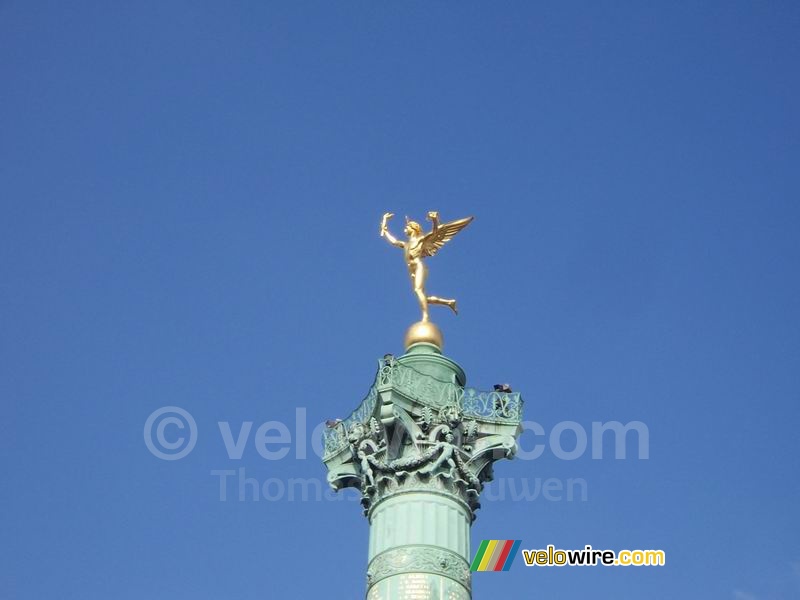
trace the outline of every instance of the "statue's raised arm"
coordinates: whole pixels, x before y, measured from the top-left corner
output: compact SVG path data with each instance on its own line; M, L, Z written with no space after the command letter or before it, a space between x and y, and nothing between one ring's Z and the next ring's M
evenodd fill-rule
M388 220L392 218L395 214L388 212L383 215L380 227L380 236L386 238L389 243L395 246L403 248L405 246L404 242L400 241L388 231Z

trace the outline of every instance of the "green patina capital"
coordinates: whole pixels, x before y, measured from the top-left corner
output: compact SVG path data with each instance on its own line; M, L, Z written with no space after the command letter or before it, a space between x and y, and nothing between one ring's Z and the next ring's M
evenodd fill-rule
M480 505L479 498L484 482L492 480L492 463L502 458L512 458L516 451L522 413L522 399L519 393L507 391L480 391L467 387L464 370L432 344L416 343L398 358L388 355L380 360L375 379L367 396L352 414L326 431L324 461L328 469L328 479L333 488L356 487L361 491L366 516L383 500L398 494L424 490L447 495L467 507L472 518Z

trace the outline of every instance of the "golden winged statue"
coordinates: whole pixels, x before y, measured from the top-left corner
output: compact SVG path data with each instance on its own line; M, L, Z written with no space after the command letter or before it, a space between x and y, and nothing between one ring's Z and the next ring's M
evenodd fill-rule
M407 241L400 241L388 231L388 221L395 215L391 213L384 213L380 227L380 234L392 245L403 249L413 289L419 303L422 313L422 322L429 322L428 304L438 304L447 306L457 314L456 300L426 295L425 286L427 275L427 267L423 261L424 258L435 255L441 248L472 221L472 216L442 224L439 220L438 212L430 211L427 216L432 225L432 230L425 234L420 224L407 218L404 232L407 237Z

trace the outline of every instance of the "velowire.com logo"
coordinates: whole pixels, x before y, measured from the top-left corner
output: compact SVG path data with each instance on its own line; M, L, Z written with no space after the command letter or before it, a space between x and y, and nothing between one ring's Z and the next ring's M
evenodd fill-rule
M621 566L625 567L662 566L666 565L666 553L662 549L631 550L625 549L617 551L606 549L594 549L590 544L581 549L571 550L556 549L552 544L543 549L523 549L522 553L525 566L537 566L541 567L554 566ZM471 564L471 571L508 571L512 564L519 550L521 540L483 540Z

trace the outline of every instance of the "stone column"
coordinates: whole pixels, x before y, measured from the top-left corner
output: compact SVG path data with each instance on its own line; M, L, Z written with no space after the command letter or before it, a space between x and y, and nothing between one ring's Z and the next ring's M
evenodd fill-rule
M471 598L469 533L484 481L491 480L493 461L514 456L522 408L521 395L510 392L479 392L467 387L463 369L441 353L441 333L422 340L408 339L407 353L397 359L388 355L382 359L371 391L351 416L329 428L325 437L325 458L329 481L334 488L359 487L365 512L370 524L367 578L367 600L467 600Z

